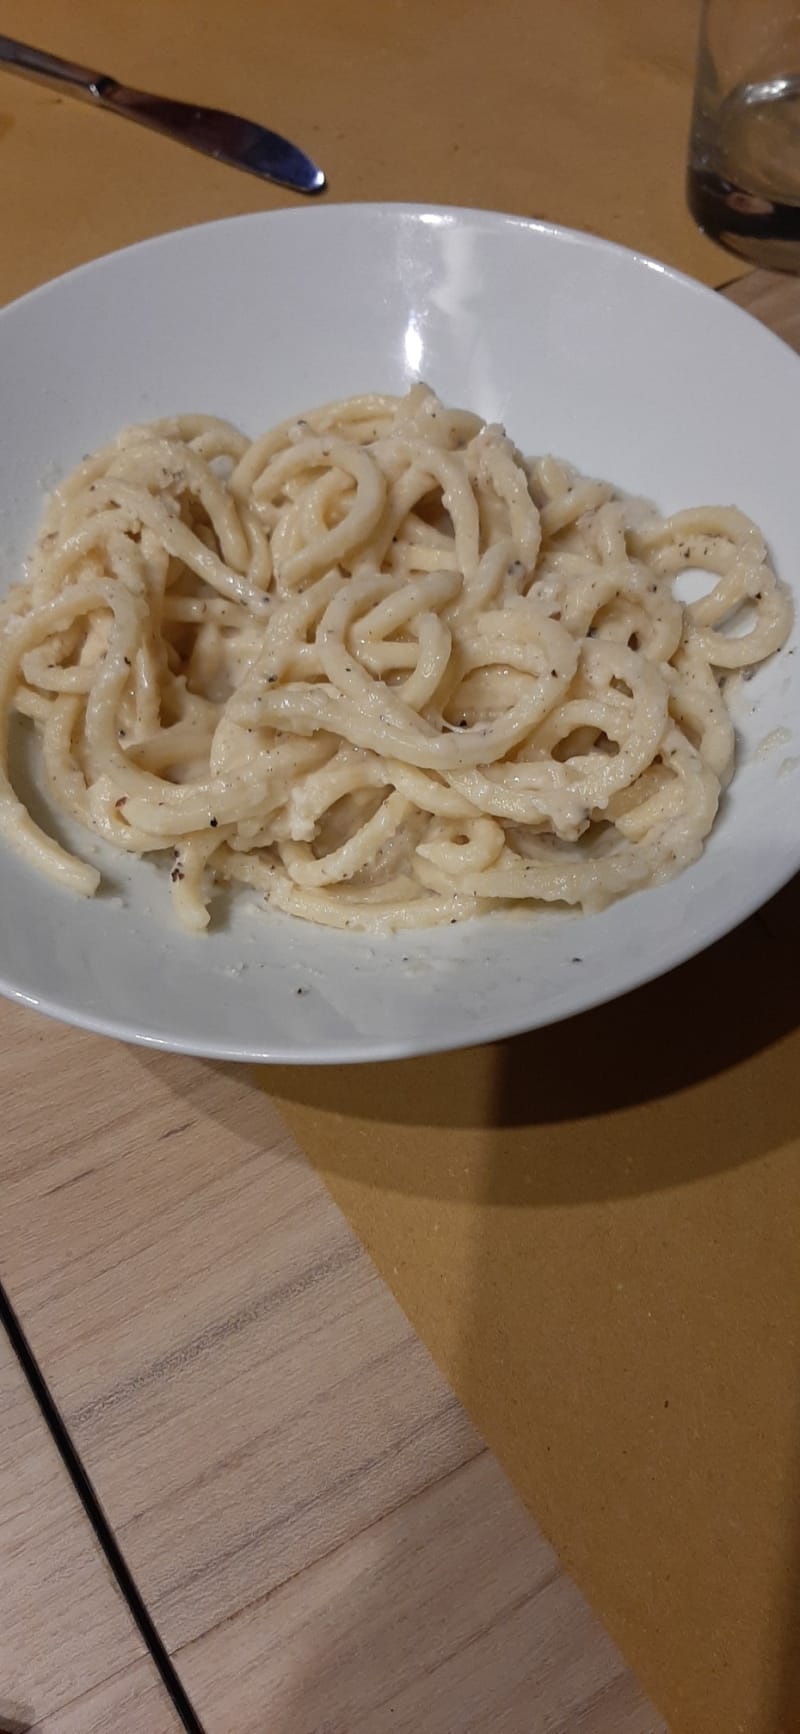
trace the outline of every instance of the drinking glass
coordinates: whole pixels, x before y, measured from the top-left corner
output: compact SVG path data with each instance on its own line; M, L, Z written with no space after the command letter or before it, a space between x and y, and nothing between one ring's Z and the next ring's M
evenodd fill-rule
M722 245L760 266L800 273L800 0L702 0L687 187L688 204L699 226Z

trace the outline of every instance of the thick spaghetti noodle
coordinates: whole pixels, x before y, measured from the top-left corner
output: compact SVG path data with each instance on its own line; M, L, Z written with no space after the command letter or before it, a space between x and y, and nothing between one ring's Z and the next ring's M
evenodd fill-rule
M377 931L458 920L514 899L595 907L672 875L699 856L734 764L734 734L718 676L765 659L785 641L792 614L756 526L734 508L697 508L663 519L626 505L606 483L584 479L556 459L523 460L500 428L444 406L423 386L401 399L372 395L322 407L251 442L222 420L189 415L132 428L83 464L52 498L25 578L0 611L0 835L35 866L78 893L92 894L100 875L40 830L14 792L8 769L9 714L15 706L40 732L44 778L55 806L117 848L137 853L168 851L175 913L186 928L204 928L214 882L240 882L262 892L272 906L319 923ZM708 594L685 607L674 594L675 577L690 566L710 573Z

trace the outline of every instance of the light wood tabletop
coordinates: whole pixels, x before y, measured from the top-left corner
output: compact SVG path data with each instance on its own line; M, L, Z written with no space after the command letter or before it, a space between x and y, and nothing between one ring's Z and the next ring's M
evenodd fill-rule
M176 1734L181 1725L107 1568L17 1360L4 1336L0 1334L0 1656L0 1728L4 1734L22 1734L34 1727L42 1734L102 1734L116 1727L128 1734Z
M146 1602L208 1734L485 1730L574 1729L596 1734L655 1734L661 1723L492 1459L319 1182L246 1072L146 1053L55 1026L5 1005L0 1010L0 1084L11 1122L0 1169L0 1267L22 1322ZM118 1676L122 1643L107 1607L93 1622L91 1653L64 1638L43 1680L40 1629L25 1613L43 1561L14 1559L5 1585L11 1608L2 1641L6 1696L30 1709L37 1729L58 1699L58 1667L70 1665L70 1696L91 1694L107 1648L107 1675ZM2 1510L17 1522L12 1436ZM134 1705L125 1702L116 1727L136 1729Z
M500 1471L268 1100L246 1071L140 1051L51 1024L15 1006L0 1006L0 1080L6 1125L0 1158L0 1273L147 1606L207 1734L570 1734L657 1734L664 1726ZM180 1724L105 1564L16 1362L4 1345L0 1357L0 1725L65 1734L166 1734ZM735 286L734 296L800 346L800 284L756 275Z

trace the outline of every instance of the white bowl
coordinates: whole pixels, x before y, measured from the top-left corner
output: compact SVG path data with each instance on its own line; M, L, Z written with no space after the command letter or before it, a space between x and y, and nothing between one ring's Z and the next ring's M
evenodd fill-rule
M524 451L557 453L668 510L693 504L735 502L761 523L782 577L799 592L800 363L774 336L738 309L673 271L608 243L527 220L467 210L364 205L249 216L174 233L107 257L41 288L1 314L0 533L5 583L17 577L47 490L76 460L132 421L194 408L229 417L253 434L303 407L364 390L402 391L420 375L446 400L503 422ZM87 838L111 890L87 902L37 877L0 843L0 989L14 999L87 1028L169 1049L235 1059L328 1062L398 1057L481 1041L554 1021L609 999L678 964L745 918L800 866L800 661L790 647L757 672L738 702L739 768L703 858L673 883L628 897L596 917L531 911L379 940L316 928L254 907L244 894L224 926L198 939L173 927L162 867L112 856Z

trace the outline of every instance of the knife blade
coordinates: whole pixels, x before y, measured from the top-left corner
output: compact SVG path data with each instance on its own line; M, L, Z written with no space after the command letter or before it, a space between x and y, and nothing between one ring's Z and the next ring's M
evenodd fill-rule
M0 34L0 67L49 86L66 87L71 95L157 131L220 161L301 193L311 194L323 191L327 183L324 173L301 149L277 133L232 113L155 95L119 83L115 79Z

